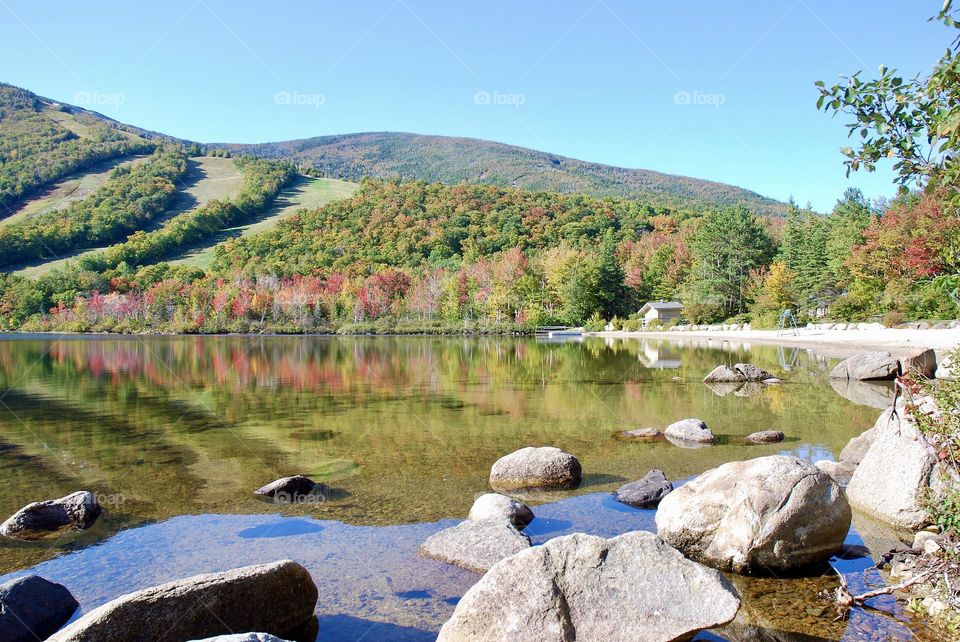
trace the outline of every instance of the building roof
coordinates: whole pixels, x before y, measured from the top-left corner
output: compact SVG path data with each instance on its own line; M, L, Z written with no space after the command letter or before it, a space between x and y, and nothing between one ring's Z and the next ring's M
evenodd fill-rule
M645 304L639 311L640 315L651 309L656 310L682 310L683 306L680 302L650 301Z

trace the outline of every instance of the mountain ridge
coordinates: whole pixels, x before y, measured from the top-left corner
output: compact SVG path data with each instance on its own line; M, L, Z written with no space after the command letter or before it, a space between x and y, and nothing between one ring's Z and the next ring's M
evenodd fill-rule
M256 156L289 160L308 165L325 174L348 180L369 176L386 179L420 180L451 184L460 182L481 183L539 191L566 193L584 193L599 197L610 196L648 200L651 204L700 210L719 205L745 205L762 214L779 215L786 213L786 204L748 189L720 182L644 169L623 168L484 139L386 131L330 135L266 143L214 143L209 145Z
M399 132L364 132L313 137L266 143L203 143L128 124L96 111L39 95L24 89L0 83L0 89L22 101L33 101L36 114L65 114L92 121L139 141L163 141L225 149L234 153L295 162L325 176L355 181L366 176L391 180L417 180L447 184L475 183L565 194L580 193L599 198L615 197L641 201L652 206L699 212L729 205L744 205L758 214L778 216L786 214L787 204L748 189L720 182L644 169L624 168L485 139Z

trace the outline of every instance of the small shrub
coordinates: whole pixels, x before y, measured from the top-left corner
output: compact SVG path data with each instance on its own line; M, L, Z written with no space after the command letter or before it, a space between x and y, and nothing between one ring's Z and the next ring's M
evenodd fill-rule
M897 310L891 310L883 315L882 320L883 325L888 328L893 328L897 327L905 321L905 315L901 312Z

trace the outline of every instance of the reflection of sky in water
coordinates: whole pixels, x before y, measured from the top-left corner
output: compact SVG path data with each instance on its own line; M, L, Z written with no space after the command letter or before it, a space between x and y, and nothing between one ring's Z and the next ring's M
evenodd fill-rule
M98 545L39 564L31 571L69 587L85 611L127 592L192 575L289 558L309 568L319 589L319 640L353 641L359 638L420 641L433 639L440 625L448 618L460 597L480 576L436 561L416 557L417 546L432 533L455 524L457 520L384 527L349 526L339 522L268 515L203 515L176 517L160 523L124 531ZM592 493L534 507L536 518L526 529L535 545L575 531L610 537L632 530L655 530L653 510L637 510L614 501L609 493ZM873 565L869 557L836 561L837 567L850 576L852 590L864 588L859 573ZM883 618L857 615L852 622L864 621L879 635L878 624L889 625ZM863 540L852 531L847 543L862 544ZM881 638L896 636L897 630L883 629ZM725 639L702 633L699 639ZM870 576L875 583L881 581L874 570ZM0 578L3 582L21 573ZM831 586L830 580L823 580L823 587ZM788 636L780 639L811 639Z

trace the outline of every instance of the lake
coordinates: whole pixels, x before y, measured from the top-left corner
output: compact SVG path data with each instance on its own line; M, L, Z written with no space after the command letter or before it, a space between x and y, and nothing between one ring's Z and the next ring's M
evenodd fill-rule
M144 337L8 337L0 338L0 512L5 518L27 503L86 489L97 493L107 512L89 532L40 544L0 541L0 581L30 570L69 587L85 610L132 590L191 575L290 557L309 568L320 590L318 640L431 640L477 575L414 555L427 536L465 517L476 495L486 491L490 465L501 456L526 445L555 445L579 457L586 477L580 489L541 496L530 502L537 517L527 530L536 544L576 530L609 536L636 529L653 530L654 511L634 509L612 501L611 491L657 467L676 483L728 461L786 452L811 461L835 458L848 440L872 425L892 390L873 384L835 390L825 376L834 361L805 350L701 341L681 343L592 339L559 344L528 338ZM733 578L744 602L737 624L697 638L741 640L934 639L921 622L886 597L872 602L881 610L856 610L848 622L835 622L833 609L816 593L836 586L835 575L784 580ZM719 438L719 444L702 448L616 440L615 431L646 426L661 428L687 416L702 418ZM786 384L740 394L708 387L700 379L717 364L748 361L780 375ZM326 501L309 505L274 505L256 499L251 491L277 478L299 472L327 485ZM883 585L870 557L836 561L855 592ZM867 544L876 556L896 535L858 516L847 542ZM765 429L783 430L788 440L774 445L746 445L745 435Z

